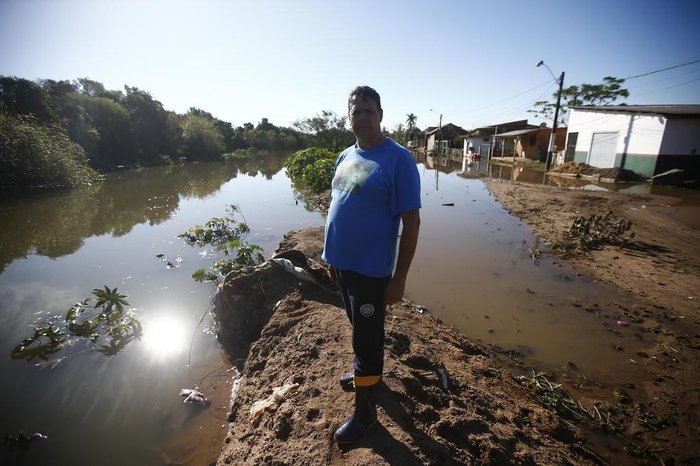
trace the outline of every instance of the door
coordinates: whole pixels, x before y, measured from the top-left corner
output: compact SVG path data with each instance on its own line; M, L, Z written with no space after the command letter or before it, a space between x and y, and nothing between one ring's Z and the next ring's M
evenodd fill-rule
M598 133L594 133L591 145L591 149L589 155L587 163L592 166L600 168L611 168L615 166L615 161L618 133L616 132L600 132Z

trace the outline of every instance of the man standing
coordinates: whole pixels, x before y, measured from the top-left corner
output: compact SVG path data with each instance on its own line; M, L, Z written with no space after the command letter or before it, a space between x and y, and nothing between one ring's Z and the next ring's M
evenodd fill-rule
M356 392L354 415L337 429L334 436L339 443L354 443L376 420L376 409L374 403L374 390L382 375L383 367L385 307L402 299L409 269L416 247L420 222L420 180L415 162L409 151L383 135L380 125L383 117L380 96L374 89L360 85L350 93L348 104L349 121L357 142L342 152L337 160L332 185L332 198L326 223L323 259L328 263L340 289L347 315L352 325L352 343L354 355L353 372L341 376L340 383L344 390ZM397 257L397 240L400 223L403 227Z

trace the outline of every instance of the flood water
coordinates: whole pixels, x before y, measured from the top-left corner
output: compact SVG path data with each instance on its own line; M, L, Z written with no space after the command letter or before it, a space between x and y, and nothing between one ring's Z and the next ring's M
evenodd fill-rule
M641 376L625 353L649 345L643 338L633 337L630 329L615 328L616 321L609 319L621 311L617 305L630 306L629 298L615 290L579 276L566 264L546 253L535 262L527 249L546 249L519 219L511 215L496 201L480 178L488 175L499 179L542 183L543 173L515 168L521 173L513 173L512 167L482 164L467 165L444 160L431 170L430 165L436 163L429 156L420 166L423 173L423 203L420 242L407 284L408 294L411 299L427 306L434 315L459 329L464 335L488 345L524 356L525 365L546 369L574 367L589 378L630 382ZM578 186L585 189L587 181L565 180ZM615 350L615 346L623 346L630 351L623 353ZM548 184L560 181L544 179Z
M215 257L187 246L176 236L194 225L225 214L228 205L237 203L252 231L249 240L262 246L268 257L288 230L323 225L323 216L307 209L281 167L283 158L271 158L260 164L211 163L117 172L95 186L0 202L0 349L1 393L0 435L41 432L49 439L32 443L27 451L4 452L0 458L24 465L100 464L109 465L207 464L215 460L224 439L232 373L214 337L206 331L211 320L200 323L215 290L211 284L195 282L190 276L196 269L210 266ZM423 207L419 245L407 285L407 296L472 339L506 350L517 350L529 367L554 368L574 364L586 377L627 382L638 377L625 354L612 349L622 341L629 350L649 344L624 328L612 333L603 315L616 313L609 303L626 303L622 295L577 276L574 271L546 255L534 263L527 251L536 241L525 224L509 214L490 195L480 177L487 176L543 182L542 173L517 173L510 168L423 158L418 164L422 179ZM43 369L8 356L15 345L32 333L31 325L39 315L64 314L69 307L101 286L118 287L143 322L144 337L110 358L94 351L72 354L59 367ZM178 391L199 385L213 401L208 409L183 404Z

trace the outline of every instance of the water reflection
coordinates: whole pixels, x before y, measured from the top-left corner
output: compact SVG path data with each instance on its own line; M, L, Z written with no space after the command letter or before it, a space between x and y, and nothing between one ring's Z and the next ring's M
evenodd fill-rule
M231 378L225 358L201 317L209 307L214 289L211 284L195 282L190 275L198 268L207 268L219 257L214 253L203 256L176 237L189 228L225 213L227 205L238 204L251 228L252 239L269 255L289 230L324 224L320 215L295 204L291 184L282 170L282 157L275 161L195 164L112 173L103 184L0 203L1 233L0 324L0 392L4 394L0 407L0 435L21 431L46 433L50 439L10 458L0 448L0 464L44 465L49 464L149 465L164 464L209 464L214 463L224 439ZM106 284L127 295L129 304L135 307L147 335L129 345L116 356L108 359L95 351L78 352L58 368L41 370L30 363L9 359L13 347L24 338L38 314L65 316L66 309L84 296L86 291ZM213 403L205 410L182 402L179 389L199 387ZM168 269L167 260L180 266Z
M143 333L142 344L145 351L155 359L160 361L180 355L186 351L188 343L188 325L182 319L172 315L164 315L158 314L143 322Z
M545 173L540 164L532 165L528 162L519 161L513 164L512 159L486 159L472 160L459 154L438 157L419 152L413 152L414 156L417 162L426 169L434 171L430 180L426 179L424 183L429 181L435 189L439 191L441 174L452 174L467 179L476 179L486 177L509 181L516 181L529 184L548 185L566 188L589 190L613 191L633 194L666 194L667 187L653 185L649 182L623 182L613 183L596 181L551 173ZM678 196L678 189L673 194ZM687 197L693 197L691 192Z
M0 200L0 224L4 225L0 232L0 273L13 260L33 254L55 258L74 253L82 246L86 238L108 234L117 237L128 234L137 224L158 225L169 219L178 208L182 198L209 196L221 188L224 183L240 174L255 176L261 173L268 181L282 167L287 153L259 158L240 159L224 164L216 164L217 170L212 170L213 164L205 163L149 168L133 171L117 172L109 174L104 182L50 194L38 194L18 200Z

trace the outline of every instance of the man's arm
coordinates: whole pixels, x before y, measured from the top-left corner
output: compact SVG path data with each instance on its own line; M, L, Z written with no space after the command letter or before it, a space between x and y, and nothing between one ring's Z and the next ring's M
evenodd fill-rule
M386 305L399 301L403 297L407 275L416 249L420 225L420 216L418 208L401 214L403 228L399 246L397 265L396 270L386 289L384 299Z

